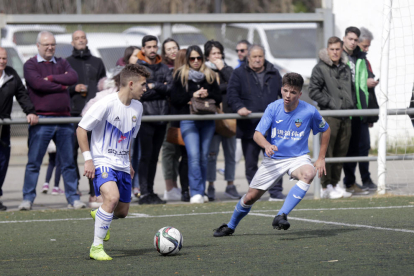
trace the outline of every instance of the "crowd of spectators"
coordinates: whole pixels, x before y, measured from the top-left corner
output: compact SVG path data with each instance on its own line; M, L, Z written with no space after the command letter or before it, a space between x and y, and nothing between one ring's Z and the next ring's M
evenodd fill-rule
M80 201L79 182L81 178L77 163L78 145L74 130L78 124L37 124L39 118L80 117L99 99L117 91L119 87L119 72L125 65L137 63L145 67L151 76L147 79L147 91L142 95L143 115L191 114L193 99L209 99L225 113L236 113L241 116L247 116L253 112L263 112L269 104L281 98L281 75L278 69L265 59L265 50L261 45L251 44L246 40L238 41L236 49L239 61L234 69L225 63L224 46L218 41L212 40L205 42L204 51L196 44L180 50L180 46L174 39L168 38L161 44L161 55L157 54L159 42L156 36L146 35L142 40L142 45L126 47L124 56L117 61L114 75L108 79L106 75L106 69L101 59L93 56L89 52L87 34L79 29L72 34L72 55L65 58L55 57L56 42L53 33L45 31L39 33L37 39L38 54L24 64L25 87L13 68L7 66L7 52L0 47L0 90L0 114L1 118L10 118L13 95L26 113L29 125L28 158L23 184L23 200L18 210L30 210L36 197L36 189L40 167L50 141L55 142L56 150L50 155L49 164L63 175L64 189L69 208L85 208L86 204ZM258 168L259 155L264 150L252 139L259 119L239 119L237 123L237 133L231 137L226 137L216 132L215 120L183 120L179 122L143 122L133 145L131 159L135 172L131 196L139 197L138 204L163 204L171 200L180 200L193 203L202 203L215 200L216 171L221 171L227 183L225 194L230 199L241 199L235 184L237 142L239 138L245 162L245 174L247 182L251 182ZM378 108L374 90L378 82L366 57L373 37L370 31L364 28L348 27L343 38L331 37L327 42L327 47L320 50L318 63L312 71L309 88L309 95L321 110L329 110ZM370 148L369 129L379 118L355 116L351 117L324 117L331 128L331 136L326 157L367 156ZM362 184L356 183L355 176L356 163L335 163L326 165L327 174L322 177L322 197L332 199L367 193L377 188L370 176L368 162L359 162ZM10 157L10 126L3 126L1 130L0 160L0 197ZM154 182L160 151L166 188L162 200L154 191ZM185 146L166 141L166 133L170 127L179 128ZM282 179L275 179L274 185L269 191L271 200L284 200ZM99 207L103 200L96 196L90 179L89 204L91 208ZM224 170L216 167L221 143L224 155ZM41 191L48 193L51 170ZM345 175L343 189L339 184L343 167ZM0 201L0 210L8 209ZM58 189L60 174L55 183ZM179 177L181 189L177 184Z

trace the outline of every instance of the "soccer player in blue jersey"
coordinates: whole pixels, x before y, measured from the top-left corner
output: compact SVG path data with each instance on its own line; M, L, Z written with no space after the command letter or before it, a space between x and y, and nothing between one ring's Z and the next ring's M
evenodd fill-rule
M139 100L145 91L146 79L150 75L144 67L136 64L129 64L120 72L120 87L119 92L108 95L94 104L83 117L77 130L77 138L85 160L84 171L83 175L93 180L96 196L102 195L103 203L99 209L92 210L91 215L95 221L94 241L90 249L90 258L97 260L113 260L105 252L103 248L103 241L109 240L109 228L114 215L119 218L125 218L128 213L131 196L131 180L135 173L130 162L130 150L131 140L137 136L141 123L143 108ZM87 137L87 131L92 131L91 144L90 150Z
M288 73L283 76L281 92L283 98L268 105L256 129L254 136L255 142L265 150L263 162L254 177L247 192L237 204L229 223L221 225L214 233L214 237L219 237L232 235L242 218L248 214L253 204L286 173L293 179L298 180L296 184L290 191L282 207L272 223L274 228L287 230L290 226L287 216L291 211L304 197L313 179L317 173L319 177L326 173L325 164L325 157L330 135L330 129L328 125L314 106L300 100L303 78L298 73ZM308 139L311 129L314 135L322 131L321 145L319 157L313 165L309 156Z

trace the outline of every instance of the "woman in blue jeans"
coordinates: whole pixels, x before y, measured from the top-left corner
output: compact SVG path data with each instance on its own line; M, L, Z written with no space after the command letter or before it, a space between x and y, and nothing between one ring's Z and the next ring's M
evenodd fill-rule
M177 110L179 114L190 114L189 103L192 97L214 99L218 106L222 101L220 89L216 80L216 74L204 64L204 57L200 47L194 45L187 48L185 65L179 68L174 75L174 81L171 93L171 102ZM207 157L211 140L215 131L215 122L212 120L183 120L180 124L181 133L184 140L188 156L188 163L190 194L190 203L204 203L204 196L207 168Z

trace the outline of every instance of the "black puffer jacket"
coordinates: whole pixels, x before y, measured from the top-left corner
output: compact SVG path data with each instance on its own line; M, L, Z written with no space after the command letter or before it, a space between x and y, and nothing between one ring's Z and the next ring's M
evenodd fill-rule
M235 112L244 107L253 112L264 112L268 105L281 97L282 78L278 70L272 64L265 60L265 72L263 88L261 86L255 72L249 67L247 62L242 66L234 70L227 87L227 99L229 107ZM260 119L244 119L240 120L237 120L237 138L252 139L257 125Z
M320 62L313 68L310 80L309 89L309 95L311 99L317 102L321 110L330 110L351 109L355 108L355 101L353 97L354 93L353 92L352 75L350 67L347 65L348 59L345 53L342 53L341 60L338 66L334 65L328 54L327 49L322 49L319 53Z
M85 50L78 50L74 48L71 56L67 57L66 59L73 69L77 72L78 76L78 80L77 84L83 84L88 85L88 89L87 96L83 97L80 93L76 92L75 89L76 85L69 86L69 90L71 99L71 116L80 116L81 112L87 101L95 97L97 92L97 84L101 78L106 77L106 71L102 59L92 56L87 46Z
M222 97L222 104L224 113L233 113L233 110L228 106L227 101L227 91L228 83L232 74L234 70L234 69L226 64L225 65L221 70L213 69L212 70L217 73L219 74L220 82L219 86Z
M147 83L150 84L150 83L154 84L154 88L152 89L147 88L147 91L143 95L140 100L143 105L143 115L165 115L169 114L169 108L168 104L167 99L170 95L171 88L172 82L172 77L171 72L167 65L160 62L153 64L148 64L145 60L139 59L137 63L145 67L150 74L150 78L147 78ZM168 122L164 121L157 124L165 124Z
M181 80L179 74L174 78L171 93L171 103L174 107L177 114L190 114L189 107L188 103L194 95L192 94L201 88L207 89L208 94L207 98L215 99L217 106L222 102L222 97L220 92L220 88L217 82L215 80L213 83L209 84L205 79L199 83L194 82L191 80L188 81L188 87L182 85Z

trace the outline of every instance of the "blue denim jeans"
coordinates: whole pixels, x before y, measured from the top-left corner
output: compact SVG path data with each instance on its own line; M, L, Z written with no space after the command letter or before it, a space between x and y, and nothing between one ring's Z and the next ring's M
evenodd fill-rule
M192 121L186 120L180 122L181 133L184 141L188 156L188 170L190 193L191 196L198 194L204 195L206 182L207 164L207 157L209 150L210 143L215 131L215 122L210 120L206 121Z
M51 139L54 140L60 161L62 174L64 182L64 186L66 198L69 204L73 204L74 201L80 199L79 194L77 194L77 175L75 166L73 160L73 139L75 139L74 130L72 124L52 124L48 125L41 125L29 126L29 134L28 143L29 145L28 160L25 173L23 191L23 199L33 202L36 196L36 188L38 180L40 167L48 145ZM42 116L41 114L40 118L52 118L56 116Z
M215 133L211 142L208 156L207 177L207 181L212 182L216 182L216 168L217 158L219 151L220 142L222 142L223 152L224 152L225 168L225 181L234 181L235 175L235 168L236 163L235 159L236 143L236 136L228 138Z

